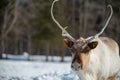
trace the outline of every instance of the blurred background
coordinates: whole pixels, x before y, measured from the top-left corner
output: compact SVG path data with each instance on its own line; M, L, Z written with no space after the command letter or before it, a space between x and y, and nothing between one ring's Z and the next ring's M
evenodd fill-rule
M45 60L49 62L49 56L52 56L52 61L54 61L54 56L58 56L61 57L61 62L65 61L64 60L64 56L69 56L70 54L68 49L64 46L63 39L61 35L61 31L51 18L50 9L52 2L52 0L1 0L0 3L0 58L10 58L6 55L10 54L15 55L23 55L24 53L28 55L28 60L30 60L30 56L35 55L45 56ZM110 13L110 9L106 7L109 4L111 4L113 8L114 12L114 13L110 22L107 28L102 35L110 37L114 39L120 44L120 18L120 1L118 0L61 0L55 4L54 9L54 14L56 18L60 23L63 26L69 26L67 30L70 34L76 38L78 38L81 36L86 38L86 37L94 35L100 31L103 28Z
M0 80L78 80L78 78L71 70L70 66L71 56L70 52L64 44L63 39L61 35L61 31L58 27L53 21L51 17L50 10L53 0L0 0ZM59 0L59 2L55 3L54 8L54 13L55 17L60 23L63 27L68 26L67 30L72 36L76 38L76 39L80 37L80 36L86 38L93 35L97 34L102 29L106 22L108 18L110 13L110 9L106 7L108 4L112 5L114 12L114 13L110 22L108 26L102 35L107 36L117 41L120 46L120 0Z

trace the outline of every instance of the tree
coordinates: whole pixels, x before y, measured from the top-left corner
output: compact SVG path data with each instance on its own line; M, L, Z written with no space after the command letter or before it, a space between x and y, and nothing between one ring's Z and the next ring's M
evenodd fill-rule
M2 55L2 53L5 53L5 43L7 42L5 42L7 38L7 36L8 34L15 25L15 23L17 19L18 14L17 11L18 6L17 1L15 2L11 2L13 1L9 2L10 3L6 6L4 15L4 19L3 26L1 32L1 41L2 51L0 55ZM13 13L11 13L13 12L9 10L12 8L14 8ZM10 17L15 16L12 18ZM15 5L12 5L13 4ZM12 20L11 21L11 19L12 19ZM6 43L6 45L7 45L7 44Z

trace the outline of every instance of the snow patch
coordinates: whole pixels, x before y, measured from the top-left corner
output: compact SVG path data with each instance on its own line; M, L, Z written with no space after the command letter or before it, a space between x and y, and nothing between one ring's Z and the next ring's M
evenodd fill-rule
M63 62L65 63L56 62L52 63L54 62L49 62L33 61L21 61L5 60L0 60L0 80L79 80L79 79L75 73L71 70L70 66L70 62ZM118 76L117 80L120 80L120 76Z
M48 62L42 62L26 61L14 61L4 60L0 60L0 80L78 80L78 78L74 72L72 70L71 72L70 63L62 63L58 62L60 63L54 62L56 63Z

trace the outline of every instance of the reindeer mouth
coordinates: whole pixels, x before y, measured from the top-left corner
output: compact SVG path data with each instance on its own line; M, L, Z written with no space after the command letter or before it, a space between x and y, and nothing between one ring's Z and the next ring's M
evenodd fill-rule
M78 63L74 62L76 63L72 63L71 65L71 69L76 72L80 71L81 69L82 71L82 65Z
M80 69L76 69L72 68L73 71L77 72L82 71Z

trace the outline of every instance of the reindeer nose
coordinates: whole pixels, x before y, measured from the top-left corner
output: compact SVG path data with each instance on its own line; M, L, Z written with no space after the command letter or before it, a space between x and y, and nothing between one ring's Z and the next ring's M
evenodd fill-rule
M74 64L71 64L71 68L76 71L80 70L81 68L81 64L76 63L72 63Z

